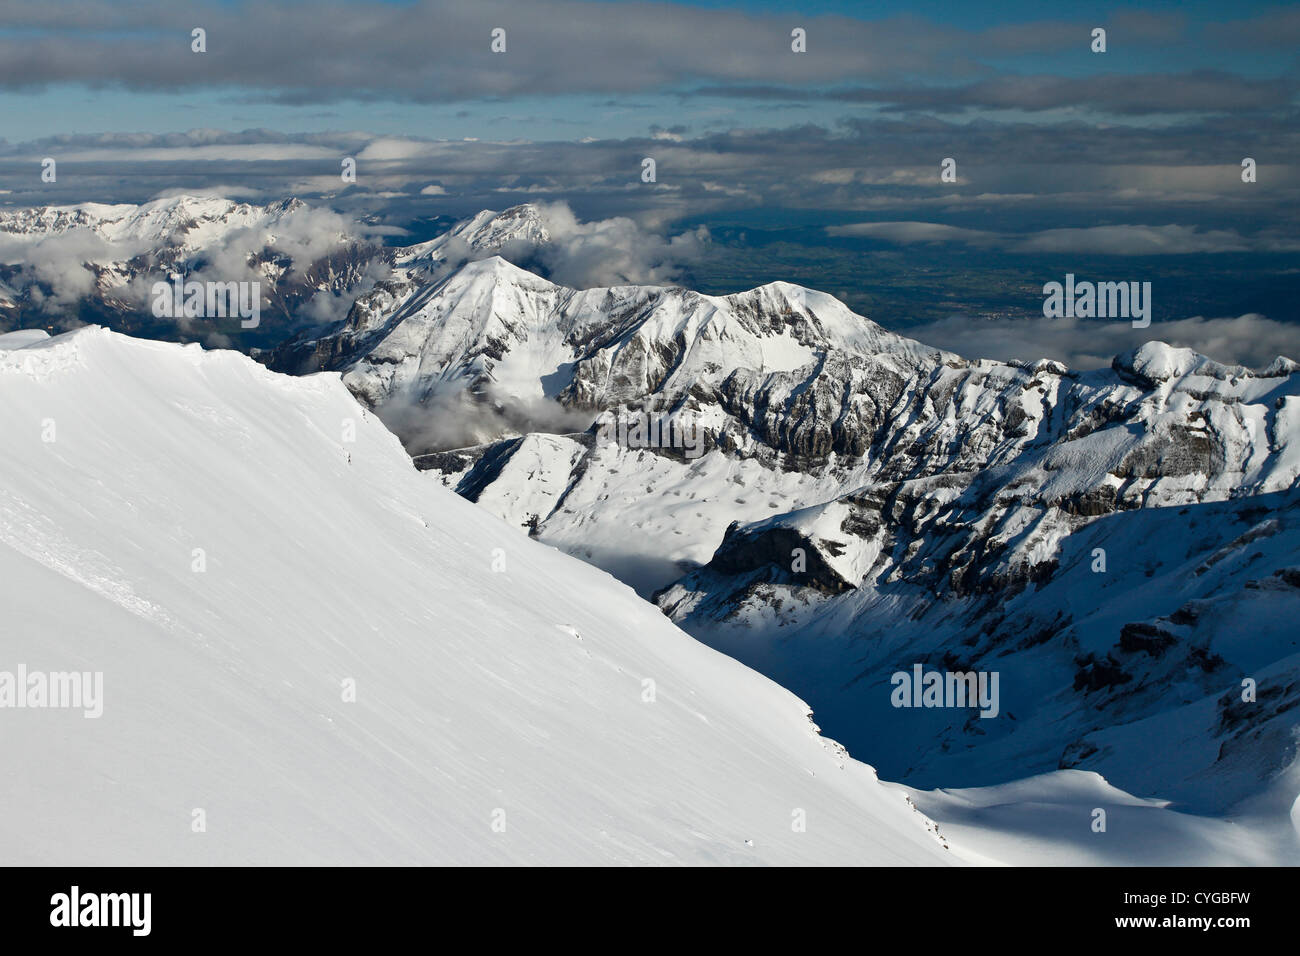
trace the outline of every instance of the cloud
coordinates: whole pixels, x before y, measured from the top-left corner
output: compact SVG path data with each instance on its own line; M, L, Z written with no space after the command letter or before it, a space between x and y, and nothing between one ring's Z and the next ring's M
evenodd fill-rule
M1092 227L1083 229L1052 229L1030 234L1010 242L1012 250L1029 253L1048 252L1065 252L1085 254L1140 256L1252 251L1283 251L1289 246L1280 245L1269 239L1255 240L1244 238L1234 230L1199 230L1194 227L1175 225L1156 226L1138 225Z
M1295 236L1300 192L1300 122L1231 115L1153 128L1058 122L1042 125L1016 122L970 123L912 117L855 118L833 128L816 125L706 132L677 141L645 136L575 142L429 140L359 133L285 134L261 130L220 133L209 129L183 134L54 137L23 144L0 144L0 180L15 187L5 206L40 205L51 201L51 189L32 174L31 157L52 156L60 160L59 201L142 201L161 190L194 192L216 182L238 183L245 197L270 201L292 195L318 199L345 213L402 224L429 215L462 216L536 198L563 200L588 220L627 216L655 229L679 218L730 210L827 210L827 225L842 222L846 213L889 210L891 220L944 222L955 227L1023 233L1017 218L1049 219L1060 228L1087 228L1098 224L1173 223L1189 226L1197 215L1231 215L1232 222ZM1259 163L1259 183L1242 184L1237 158L1209 164L1207 157L1222 156L1224 142L1247 143ZM357 184L345 187L337 173L341 156L357 157ZM939 158L956 155L960 183L939 182ZM640 182L643 157L657 160L658 183ZM952 218L973 207L989 210L975 224ZM65 154L101 158L67 165ZM207 150L203 164L192 163L191 149Z
M283 105L381 99L427 102L591 92L601 95L679 89L687 82L732 86L761 85L807 90L908 77L955 90L894 91L894 105L958 108L975 104L1041 109L1049 103L1094 105L1134 113L1159 108L1223 109L1235 94L1278 101L1284 85L1225 75L1176 80L1152 76L986 80L989 72L1011 60L1084 50L1092 27L1105 24L1123 49L1162 48L1188 39L1207 44L1177 13L1118 12L1106 20L1043 20L964 28L914 15L864 17L760 12L676 3L607 3L588 0L420 0L408 3L298 2L294 0L207 0L186 4L147 0L126 4L99 0L5 0L0 6L0 88L24 91L63 83L154 92L219 88ZM1277 44L1297 31L1295 18L1282 12L1221 26L1237 45ZM795 25L807 31L807 54L791 52L791 30ZM198 25L207 31L207 52L191 52L190 31ZM491 52L492 29L506 30L506 50Z
M960 242L981 245L990 245L1001 240L998 234L986 231L961 228L938 223L909 221L859 223L827 227L826 232L831 236L877 239L901 244L947 242Z
M1051 229L1016 235L960 228L937 223L904 221L860 223L826 228L832 236L876 239L901 244L954 242L1024 254L1053 253L1072 253L1082 255L1109 255L1142 256L1240 252L1287 252L1300 250L1300 240L1268 234L1246 238L1234 230L1201 230L1196 227L1172 224L1163 226L1127 225Z
M664 237L644 229L631 218L619 217L588 222L579 221L566 202L537 203L549 238L546 244L510 243L500 251L503 256L521 264L535 262L552 281L575 288L585 288L629 284L659 284L676 279L688 265L698 259L709 238L708 230L703 227L671 237Z
M72 306L97 289L97 275L86 263L111 261L116 258L128 259L146 251L148 244L140 241L112 243L86 229L74 229L65 233L50 235L36 239L15 237L0 233L0 263L23 267L8 279L15 292L27 291L32 300L48 312L58 313Z
M161 223L183 224L192 215L205 225L209 216L225 213L227 205L208 202L197 206L173 195L173 201L147 206L135 217L118 214L109 224L110 240L87 225L77 225L62 232L47 235L0 232L0 263L15 267L7 282L46 312L56 315L75 314L79 302L99 289L99 270L127 264L138 273L123 285L108 288L112 297L141 309L151 303L153 284L166 280L173 267L171 260L149 261L153 253L170 251L170 243L155 231ZM295 208L229 206L232 222L253 221L252 225L225 229L197 228L185 235L190 244L185 263L187 278L201 282L262 282L264 294L277 280L290 284L302 281L311 265L354 247L374 244L375 230L333 210L302 205ZM330 308L344 308L331 300L313 301L308 314L324 317ZM267 273L266 259L274 259L286 268ZM141 230L127 232L137 217ZM144 267L131 261L145 256Z
M1278 48L1293 51L1300 46L1300 10L1293 7L1280 7L1250 19L1235 21L1215 25L1214 32L1215 38L1225 46L1256 51L1263 49Z
M93 273L82 265L75 254L52 253L49 246L33 268L30 281L14 281L14 290L20 292L32 286L31 299L48 312L58 312L74 304L95 290L95 278ZM47 295L45 288L51 290Z
M490 390L486 395L471 396L466 389L450 392L438 392L422 401L413 396L400 393L391 397L376 409L376 413L389 429L401 439L405 448L413 455L474 446L505 438L536 432L562 434L586 431L595 418L594 412L575 412L550 399L526 399L497 390Z
M906 335L922 342L972 358L1032 361L1048 357L1080 370L1109 366L1114 356L1152 340L1191 349L1226 364L1238 364L1261 369L1279 355L1300 358L1300 325L1284 323L1254 313L1232 318L1195 317L1154 323L1146 329L1136 329L1124 320L1049 319L977 319L959 315L907 329Z
M9 0L2 17L10 31L0 36L0 86L21 91L64 82L152 91L218 86L253 91L281 103L329 102L339 99L393 98L423 102L587 91L604 94L676 87L683 77L825 83L856 77L909 75L923 70L972 75L978 68L972 50L995 54L1058 48L1086 27L1055 24L1024 28L1018 37L1003 31L965 31L909 16L868 21L846 16L798 16L813 52L803 57L790 52L791 17L673 3L612 4L577 0L477 0L473 3L439 0L400 4L300 3L291 0L177 5L157 0L124 5L98 0L49 0L36 6ZM207 53L192 53L189 32L198 24L207 31ZM491 30L506 30L506 51L491 52Z
M893 111L929 110L938 113L957 113L976 109L997 110L1042 111L1084 107L1104 113L1135 116L1159 113L1247 111L1288 107L1300 85L1291 77L1250 78L1215 70L1200 70L1181 73L1139 74L1107 74L1077 77L1042 75L1007 75L978 80L972 83L940 86L918 85L903 87L852 87L824 90L771 86L715 86L695 88L694 95L771 100L840 102L877 105Z
M702 254L711 237L704 226L673 236L661 235L624 216L592 221L580 220L566 202L532 201L549 239L543 242L517 238L502 244L473 248L462 238L453 236L440 247L444 260L433 276L437 279L466 263L498 255L520 267L539 274L560 285L578 289L635 284L662 284L679 279Z

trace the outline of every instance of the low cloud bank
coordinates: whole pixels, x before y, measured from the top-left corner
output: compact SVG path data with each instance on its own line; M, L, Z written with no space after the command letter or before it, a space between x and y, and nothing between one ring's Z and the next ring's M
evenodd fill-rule
M920 341L971 358L1034 361L1044 358L1057 360L1074 369L1083 370L1109 366L1114 356L1153 340L1191 349L1223 363L1262 369L1279 355L1294 359L1300 358L1300 325L1284 323L1253 313L1235 317L1196 317L1153 323L1146 329L1136 329L1127 321L1077 319L1066 318L996 319L987 320L956 316L908 329L905 334Z

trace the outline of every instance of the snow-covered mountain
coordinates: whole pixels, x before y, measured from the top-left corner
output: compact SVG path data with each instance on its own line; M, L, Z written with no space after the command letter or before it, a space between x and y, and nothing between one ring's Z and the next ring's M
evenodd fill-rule
M238 353L136 340L93 327L48 340L28 332L0 338L0 436L0 576L6 583L0 670L102 673L101 716L86 718L81 709L4 708L0 756L6 766L0 848L5 862L34 864L439 863L953 863L965 860L899 792L816 733L803 703L770 681L692 639L607 574L522 536L418 472L397 441L332 375L294 379L268 371Z
M513 244L538 245L550 242L551 236L540 208L533 204L522 204L502 211L484 210L456 224L453 228L430 241L403 247L397 250L394 260L397 265L408 267L425 263L455 262L464 258L470 253L486 250L500 250Z
M276 371L337 371L349 392L396 432L425 472L517 531L614 574L697 638L747 663L810 702L822 727L893 780L938 791L900 790L941 823L964 831L975 856L1026 861L1022 851L1093 863L1101 851L1068 835L1091 801L1110 799L1147 822L1122 862L1297 859L1299 651L1290 623L1299 607L1300 381L1289 358L1251 371L1153 341L1092 373L1055 364L971 361L888 332L826 294L780 282L722 297L662 285L569 289L509 263L503 255L550 241L544 216L533 206L479 214L429 243L383 252L383 273L344 296L346 318L322 319L258 358ZM898 708L891 694L894 677L913 668L998 675L1001 701L988 718L969 708ZM1052 809L1015 853L983 831L1005 803ZM698 445L635 436L626 424L654 420L688 425ZM1251 833L1234 857L1222 848L1227 831ZM1165 800L1199 815L1150 816ZM1190 842L1167 848L1160 833Z
M392 267L380 280L357 296L342 322L316 324L293 335L272 350L253 353L270 368L295 374L343 368L365 354L372 343L396 322L396 316L416 311L428 292L456 268L502 251L512 250L526 257L533 249L551 240L540 208L532 204L524 204L499 212L484 210L428 242L385 250Z
M345 313L355 295L368 289L384 271L385 251L342 216L292 199L261 206L213 197L178 196L138 204L85 204L0 210L0 329L23 323L60 325L94 319L125 329L162 335L168 327L150 313L150 287L178 272L195 281L260 282L270 332L276 342L302 322L331 320ZM217 321L203 327L221 333L232 331Z
M887 332L824 294L781 282L722 298L666 287L565 288L490 257L413 288L405 298L334 337L347 386L400 432L420 463L471 500L532 535L608 570L657 600L682 627L800 692L848 746L918 785L985 785L1059 768L1100 769L1117 785L1217 812L1271 790L1295 759L1296 646L1287 626L1298 599L1293 504L1300 467L1300 379L1287 358L1255 372L1154 342L1116 359L1111 369L1078 374L1050 361L1027 364L969 361ZM949 709L920 713L890 706L890 675L915 665L1003 672L1006 703L993 721ZM631 447L590 424L646 411L697 424L703 436L699 458L672 447ZM1177 760L1150 761L1149 742L1156 727L1192 734ZM1259 683L1258 707L1233 704L1247 676Z
M82 203L77 205L0 209L0 331L25 327L67 329L89 321L147 337L214 342L256 355L272 368L299 373L337 366L355 336L363 336L411 295L466 262L499 252L527 265L551 242L557 213L561 230L578 228L569 210L524 203L500 212L484 210L428 241L405 246L380 244L380 228L292 198L262 206L214 197L180 195L137 204ZM264 319L255 329L208 315L182 322L153 314L151 288L177 274L196 282L259 282Z
M1047 369L1020 370L1013 380L1030 397L1025 416L1009 428L995 426L1008 417L987 395L971 402L956 388L944 419L972 418L995 433L983 462L937 467L923 455L906 471L894 459L848 494L797 511L731 527L709 562L659 594L659 604L689 631L753 664L808 698L851 749L877 743L872 758L897 777L929 785L986 785L1020 773L1071 767L1093 768L1124 789L1172 798L1215 812L1270 788L1297 758L1300 640L1292 624L1300 607L1300 383L1283 360L1258 375L1152 342L1101 373L1065 377ZM916 661L939 670L1000 672L1003 710L994 721L941 709L920 714L890 706L890 676ZM937 447L922 429L889 439L894 447ZM1258 700L1244 703L1242 681L1258 684ZM791 553L807 555L795 571Z
M30 238L34 241L84 230L89 234L119 246L143 244L155 249L172 248L181 253L194 253L220 243L232 232L239 229L272 228L287 216L306 207L301 201L292 199L266 206L258 206L215 197L180 196L138 204L83 203L69 206L43 206L0 211L0 230L10 237Z

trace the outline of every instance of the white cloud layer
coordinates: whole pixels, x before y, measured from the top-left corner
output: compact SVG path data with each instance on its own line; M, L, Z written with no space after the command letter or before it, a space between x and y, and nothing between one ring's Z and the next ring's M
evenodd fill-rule
M1300 360L1300 326L1284 323L1253 313L1235 317L1206 318L1201 316L1155 323L1145 329L1134 329L1129 321L1062 318L1004 319L982 320L960 315L905 330L908 337L972 358L1032 361L1048 357L1080 370L1109 366L1114 356L1153 340L1191 349L1223 363L1262 369L1279 355Z

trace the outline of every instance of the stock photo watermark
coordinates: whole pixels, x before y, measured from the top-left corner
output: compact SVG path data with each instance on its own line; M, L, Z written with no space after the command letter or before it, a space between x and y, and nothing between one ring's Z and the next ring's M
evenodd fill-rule
M1074 273L1067 273L1064 284L1055 281L1046 283L1043 287L1044 296L1043 315L1047 318L1112 318L1131 319L1133 328L1147 328L1151 321L1151 282L1124 281L1114 282L1077 281Z
M0 709L81 709L84 717L90 719L99 718L103 712L103 672L60 671L48 672L28 669L25 664L18 664L15 671L0 670Z
M925 671L921 663L913 664L912 671L898 671L891 674L890 682L894 689L891 693L891 705L896 708L979 708L981 718L995 718L1000 711L999 672L971 671Z
M664 413L634 412L603 413L597 420L597 439L603 443L613 443L624 449L671 449L680 451L688 459L697 459L705 452L705 431L695 415L686 412Z
M241 319L241 327L247 329L258 328L261 317L261 288L259 282L237 281L224 282L214 281L187 281L178 274L171 274L171 282L155 282L151 289L153 315L159 318L219 318L236 317Z

